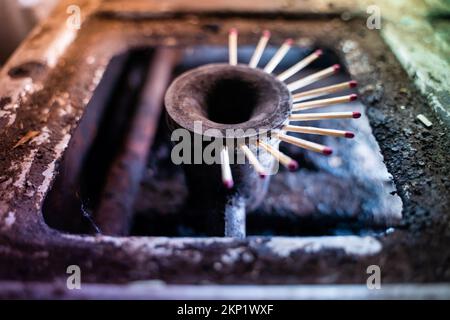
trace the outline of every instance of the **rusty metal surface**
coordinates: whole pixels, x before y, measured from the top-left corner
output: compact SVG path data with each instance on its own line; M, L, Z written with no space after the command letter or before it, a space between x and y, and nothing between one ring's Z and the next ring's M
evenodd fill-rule
M224 19L203 17L138 21L120 21L108 18L89 16L79 32L65 31L65 9L62 4L52 18L23 44L0 74L1 127L0 156L0 279L48 281L64 277L67 265L75 263L80 265L86 282L124 282L143 279L159 279L171 283L365 283L367 265L380 264L384 283L429 282L450 281L450 250L447 245L450 239L450 187L448 153L450 146L448 128L439 122L377 33L365 30L365 21L357 20L343 22L339 19L313 20L256 19L235 17ZM361 99L368 106L368 116L389 170L392 174L404 206L401 230L375 237L264 238L260 237L237 240L216 238L182 239L67 235L51 229L44 223L41 210L43 200L57 172L58 164L74 130L107 64L113 55L131 47L142 46L212 43L224 44L229 27L239 27L242 43L254 43L260 31L266 28L273 30L274 42L290 35L299 41L336 49L347 65L350 73L360 84ZM29 143L13 150L12 146L29 130L36 130L42 133ZM36 60L39 72L26 72L11 78L10 71ZM416 113L423 113L435 123L432 130L425 129L414 121Z
M325 15L329 14L334 15L350 10L354 13L365 12L365 1L345 0L339 2L328 0L298 0L294 1L286 0L261 0L256 2L235 0L227 1L220 0L206 1L191 1L175 0L163 1L153 0L149 1L135 0L127 1L125 6L123 0L107 0L102 2L98 9L99 14L101 14L128 19L145 18L168 16L172 16L182 14L203 14L226 15L235 12L250 14L268 14L273 16L278 14L289 15L305 14L310 15Z

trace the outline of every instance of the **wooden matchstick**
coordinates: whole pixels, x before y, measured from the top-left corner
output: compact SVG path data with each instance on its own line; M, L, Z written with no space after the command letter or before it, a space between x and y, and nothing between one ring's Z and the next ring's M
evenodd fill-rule
M276 136L278 139L287 143L295 145L299 147L323 154L328 155L332 154L332 149L329 147L316 143L302 139L291 136L281 133L277 133Z
M295 102L299 102L305 100L319 97L325 95L341 91L349 88L353 88L357 86L357 82L352 80L352 81L345 82L333 85L302 92L293 95L293 101Z
M298 169L298 162L288 156L270 145L258 140L257 142L259 146L260 146L269 153L280 163L291 171L294 171Z
M26 143L35 137L40 134L40 131L29 131L23 136L22 136L12 148L13 149L15 149L20 146Z
M311 84L329 76L336 73L340 68L341 67L337 64L336 64L332 66L315 73L298 80L291 83L287 85L288 89L292 92Z
M360 112L330 112L328 113L322 113L294 114L289 117L290 122L291 121L303 121L312 120L333 119L355 118L360 118L361 114Z
M229 161L229 157L228 150L226 146L224 146L221 151L220 155L221 161L221 165L222 181L225 187L229 189L231 189L232 188L234 184Z
M283 81L289 78L304 68L315 60L322 55L322 50L317 50L311 54L300 61L294 65L277 76L277 78L281 81Z
M238 61L237 56L237 41L238 33L237 29L233 28L229 30L229 64L232 65L237 65Z
M330 136L341 137L350 138L354 138L354 133L349 131L338 130L332 129L326 129L314 127L303 126L299 126L287 125L282 129L288 132L294 132L310 134L321 135Z
M257 158L251 150L244 144L243 143L240 147L249 161L261 178L265 178L267 175L267 173L265 169L261 164Z
M270 37L270 31L266 30L265 30L258 43L253 54L249 63L249 67L254 68L256 68L268 42Z
M264 68L264 72L271 73L276 67L284 57L287 53L292 45L293 41L292 39L287 39L278 50Z
M305 102L297 103L293 105L292 110L293 111L307 110L310 109L323 107L335 104L351 102L357 99L357 95L355 94L351 94L349 95L343 96L324 99L316 100Z

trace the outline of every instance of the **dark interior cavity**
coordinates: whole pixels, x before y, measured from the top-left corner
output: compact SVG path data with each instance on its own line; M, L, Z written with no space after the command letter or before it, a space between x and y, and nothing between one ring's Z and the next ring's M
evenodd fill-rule
M206 97L207 113L207 117L213 122L225 124L236 124L245 122L250 119L258 104L259 100L259 94L256 87L248 82L236 77L237 78L230 78L220 79L212 85Z
M202 121L203 130L212 129L219 129L222 134L227 134L226 129L255 130L273 128L280 128L286 120L290 111L290 93L286 86L274 77L258 69L251 68L245 65L232 66L226 63L219 56L218 60L205 63L201 59L195 60L191 58L183 59L181 68L176 68L175 79L167 90L165 97L165 105L170 118L178 125L191 131L195 131L194 125L196 121ZM210 51L209 47L204 49Z

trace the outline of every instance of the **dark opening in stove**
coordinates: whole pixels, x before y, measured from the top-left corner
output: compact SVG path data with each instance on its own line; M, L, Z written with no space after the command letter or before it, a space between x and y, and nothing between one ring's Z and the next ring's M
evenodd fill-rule
M290 172L282 168L278 174L272 177L267 197L257 210L247 213L247 235L315 235L370 234L383 231L399 222L401 218L402 203L398 196L364 112L364 106L360 103L357 109L363 113L362 119L351 123L337 120L324 120L313 124L317 126L355 131L356 135L354 141L320 136L307 136L310 140L331 146L337 151L329 158L282 144L281 149L300 163L300 171ZM145 81L149 68L155 58L154 49L136 49L116 57L112 60L85 113L65 153L58 177L46 199L43 210L46 223L52 228L71 233L94 233L103 230L97 219L98 213L106 201L114 201L115 195L104 191L111 175L119 175L114 164L130 143L129 134L139 98L145 95ZM131 198L132 222L124 234L152 236L206 236L205 213L198 210L198 205L205 199L191 198L186 182L183 169L171 161L171 149L170 132L165 121L166 115L162 111L139 188ZM222 107L207 111L209 119L220 123L235 124L249 120L259 96L250 83L234 78L228 78L213 84L207 99L208 104ZM182 52L182 57L170 72L173 78L186 71L205 64L227 62L227 47L197 46L192 48L172 49ZM324 58L314 62L295 77L299 78L339 62L337 56L330 50L325 50ZM274 73L287 68L316 48L296 48L291 50ZM325 80L306 89L350 80L345 70L331 80ZM243 47L239 51L239 62L248 62L254 47ZM277 48L269 47L261 59L260 66L266 64ZM344 106L339 110L355 110L354 104L351 109ZM220 111L229 108L226 114Z
M258 94L255 89L249 82L236 78L225 78L215 83L212 87L206 100L208 117L211 120L218 123L231 124L241 123L249 120L258 101Z

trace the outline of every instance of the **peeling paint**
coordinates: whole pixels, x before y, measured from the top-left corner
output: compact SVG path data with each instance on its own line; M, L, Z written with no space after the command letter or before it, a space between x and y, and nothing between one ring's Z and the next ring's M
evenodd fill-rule
M12 125L15 121L16 117L16 113L15 113L8 111L0 110L0 118L3 119L7 119L7 121L5 126L8 127Z
M13 184L15 187L19 188L23 188L25 184L27 176L28 175L32 165L34 159L37 152L37 149L32 149L28 155L18 163L17 162L13 163L13 164L11 168L13 170L17 168L21 168L21 170L16 180Z
M6 120L5 128L9 127L14 124L17 116L17 111L20 106L18 100L23 102L27 100L29 96L37 90L41 89L42 85L34 84L32 79L28 78L20 80L20 84L14 84L15 88L17 89L17 93L10 96L16 96L10 103L6 104L0 111L0 119Z
M53 161L49 164L47 168L42 174L44 177L44 179L41 185L39 186L37 191L39 195L43 198L47 191L49 187L54 176L55 170L56 162L61 156L63 152L66 148L70 139L70 134L65 134L58 144L55 147L55 156Z
M221 261L225 264L232 264L241 258L242 254L245 252L245 248L241 247L237 248L231 248L226 251L226 254L222 255L221 257Z
M376 254L381 251L382 247L381 243L373 237L343 236L327 236L323 237L288 238L272 238L266 245L270 248L273 253L283 257L287 257L297 250L301 250L311 254L325 249L340 250L344 250L346 254L362 256Z
M436 43L429 43L416 40L425 38L434 39L433 31L424 19L420 19L409 17L412 22L408 27L399 27L397 24L387 23L381 34L407 72L414 81L416 86L427 98L431 106L442 119L450 124L450 109L448 105L449 94L447 89L450 87L450 75L449 77L450 65L446 53L438 50L439 45Z
M267 247L271 253L284 258L288 257L294 252L299 250L309 253L315 253L325 249L332 250L344 250L345 254L349 255L364 256L374 255L380 252L382 248L381 243L373 237L343 236L327 236L323 237L274 237L264 243L264 237L250 237L249 240L255 245L262 245ZM176 250L187 250L188 245L197 245L206 246L218 243L231 244L237 240L228 238L167 238L163 237L151 238L147 237L133 238L127 238L104 236L97 237L89 236L80 236L64 234L65 238L75 239L78 241L86 241L90 243L111 243L118 247L126 245L131 251L145 251L152 255L162 257L167 257L173 255ZM248 252L248 246L244 246L227 248L225 252L220 258L220 262L224 264L232 264L241 258L246 262L250 262L254 259Z
M16 221L15 212L11 211L10 212L9 211L4 219L4 227L8 229L12 227L12 226L15 222Z
M38 136L32 139L32 142L36 145L38 146L44 143L48 143L51 131L49 130L47 126L45 126L41 129L40 133L41 132Z
M340 45L344 53L347 60L347 65L350 72L353 76L368 74L373 72L371 65L368 60L368 57L363 54L357 42L350 40L345 40Z

